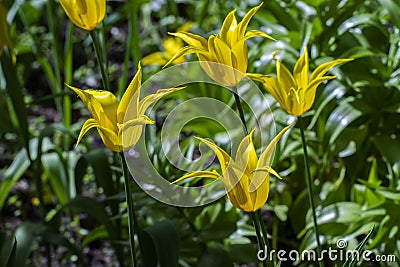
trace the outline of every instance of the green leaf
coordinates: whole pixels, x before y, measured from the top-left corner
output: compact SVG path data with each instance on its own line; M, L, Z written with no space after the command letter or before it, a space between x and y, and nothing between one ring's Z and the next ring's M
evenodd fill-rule
M399 29L400 27L400 12L399 7L394 1L390 0L378 0L380 3L386 10L389 14L392 21Z
M97 227L93 230L87 235L85 237L82 242L82 247L85 247L90 243L96 240L109 237L108 236L108 233L103 224L102 226Z
M42 155L41 159L43 166L45 172L59 202L64 205L68 202L69 198L67 177L66 175L64 163L60 157L59 153L52 152Z
M83 156L83 157L92 168L94 173L97 184L104 190L105 195L109 198L117 194L116 186L113 180L113 176L111 168L111 164L109 162L108 157L102 149L98 149L89 152ZM118 200L116 199L112 200L108 199L109 203L114 214L118 213Z
M1 61L1 66L7 83L6 88L7 93L10 97L15 113L18 119L18 124L19 133L23 147L24 145L28 152L28 157L30 157L29 148L29 136L27 116L26 105L25 105L21 87L18 81L17 72L11 60L7 57L6 53L2 53L0 57Z
M372 137L372 140L379 151L383 155L393 164L396 162L400 162L400 143L398 139L398 138L390 136L386 134L382 134L382 135Z
M331 114L328 119L326 125L326 136L327 136L325 140L328 141L329 145L333 146L337 138L348 125L356 119L361 116L361 112L356 109L347 102L341 102L341 103Z
M0 264L2 266L26 266L25 261L29 256L31 252L32 247L37 238L46 231L45 225L28 222L22 222L16 229L13 235L4 241L3 244L0 257L3 259L9 259L7 260L2 260Z
M179 249L180 245L178 232L173 223L168 220L166 220L155 224L147 228L141 232L141 236L143 244L142 251L144 255L143 256L144 266L148 267L157 266L157 262L160 267L177 267L179 258Z
M17 154L14 159L12 163L7 169L2 180L0 191L0 210L2 210L3 206L8 195L15 184L22 176L30 165L30 161L26 149L21 149Z
M83 212L87 213L91 217L97 219L100 223L104 225L108 233L110 240L114 240L116 236L116 231L115 227L106 211L103 205L99 202L91 198L82 196L77 196L77 197L68 202L65 207L67 207L79 212Z
M364 247L369 238L372 234L374 230L374 225L366 236L360 243L356 248L355 250L357 251L359 255L361 255L361 251L363 247ZM343 267L352 267L357 263L356 258L357 257L349 257L346 261L342 266Z
M199 234L202 241L213 241L222 240L229 237L236 229L236 223L238 216L237 209L232 206L227 209L225 207L225 203L218 202L204 208L200 215L196 217L194 223L197 229L201 229Z
M203 267L215 266L222 267L234 267L233 262L230 256L224 248L220 246L214 246L206 249L199 259L198 265L196 266Z
M250 242L250 240L247 241L250 243L245 244L232 244L228 246L229 255L231 256L233 261L237 263L241 263L258 262L257 255L257 249Z
M14 241L11 252L8 258L7 259L6 263L6 267L11 267L15 266L16 253L17 247L17 243L18 243L15 237L14 240Z

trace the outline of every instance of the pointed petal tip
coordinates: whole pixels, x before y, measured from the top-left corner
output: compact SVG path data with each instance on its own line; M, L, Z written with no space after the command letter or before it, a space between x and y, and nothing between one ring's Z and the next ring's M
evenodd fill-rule
M274 60L279 60L277 59L276 58L276 54L280 52L282 50L275 50L274 52L273 50L272 57Z

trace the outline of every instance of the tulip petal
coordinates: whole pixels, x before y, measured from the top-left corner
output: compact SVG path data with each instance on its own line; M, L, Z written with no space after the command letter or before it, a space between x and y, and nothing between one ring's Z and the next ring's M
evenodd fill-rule
M229 199L235 207L247 212L251 212L253 207L252 202L250 197L249 186L249 177L245 174L244 174L242 170L234 164L230 164L227 170L224 174L224 179L223 179Z
M318 85L324 81L334 79L337 77L335 76L323 76L325 77L318 78L311 81L311 82L305 90L303 90L303 95L301 96L302 100L302 111L299 115L303 114L305 112L310 109L314 101L316 92Z
M192 46L185 46L176 53L163 67L164 68L171 64L171 63L179 58L184 56L188 54L196 53L207 54L208 52L208 51L201 48L197 48Z
M104 18L106 13L106 1L102 0L100 1L95 1L97 5L97 24L98 24L103 21Z
M283 135L293 124L291 124L283 129L269 144L260 157L256 167L255 170L257 170L270 167L270 162L276 145ZM257 190L257 189L263 182L268 175L262 172L255 172L253 173L252 182L251 180L253 190Z
M268 145L267 147L261 155L258 162L256 169L260 169L262 168L269 167L270 165L270 161L275 148L277 144L283 135L288 129L294 125L294 123L291 124L287 126L278 133Z
M81 99L84 103L96 121L98 121L102 126L110 129L116 132L117 130L117 115L118 101L114 95L111 92L103 90L94 90L90 89L82 90L78 88L67 85L70 89L74 91Z
M141 62L144 66L153 65L157 65L161 66L165 65L168 61L167 61L165 52L154 52L156 53L152 53L142 58Z
M60 4L61 4L65 12L71 21L77 26L81 28L86 29L86 25L85 25L80 17L77 13L77 9L74 8L70 0L60 0Z
M257 74L248 73L245 75L251 79L262 82L264 87L266 91L274 97L280 104L282 108L286 110L286 97L287 97L286 93L281 87L277 79L269 75Z
M248 49L246 44L244 40L240 40L232 47L231 51L232 55L232 66L236 69L243 73L246 73L248 64ZM242 79L238 79L237 83Z
M223 175L227 167L227 165L234 162L233 160L225 151L215 144L205 139L195 137L212 149L216 155L220 164Z
M187 32L194 24L195 23L188 21L190 22L187 22L180 27L178 28L177 32Z
M186 42L188 45L194 47L206 50L207 48L207 40L203 37L202 36L187 32L178 32L176 33L169 33L169 34L179 38Z
M293 75L299 89L300 88L304 89L307 87L308 83L308 74L309 70L308 53L307 48L305 45L303 54L296 63L294 68Z
M264 37L270 39L274 41L276 41L277 40L273 38L273 37L262 31L256 30L250 30L249 32L248 30L242 39L247 40L247 39L259 36L260 37Z
M255 131L255 127L241 142L238 147L236 154L235 161L240 169L244 171L249 175L254 171L257 165L258 159L254 146L252 139L252 137Z
M174 56L183 46L183 41L177 38L173 37L168 37L163 40L163 44L165 51L165 55L168 59ZM180 61L183 63L184 61L183 57ZM177 64L176 60L173 64ZM163 65L168 61L166 59L166 61Z
M314 80L315 79L322 77L329 69L339 64L351 61L354 59L338 59L328 62L327 62L317 67L311 75L310 78L310 82Z
M138 141L142 133L143 125L147 124L151 124L155 123L151 119L144 115L136 119L129 120L120 126L120 131L119 135L121 136L122 142L122 147L125 149L133 147Z
M253 209L257 210L263 206L267 199L270 186L270 173L276 174L278 178L280 176L270 168L270 163L272 155L276 145L283 135L293 124L291 124L283 129L269 144L260 157L255 170L253 173L252 178L250 182L249 189L251 196L254 200L253 205L254 203ZM265 169L269 172L259 171Z
M71 0L60 0L60 2L67 15L74 24L79 27L90 31L94 29L104 18L106 11L106 1L104 0L89 1L85 0L69 1Z
M270 189L270 177L269 173L266 173L261 183L257 188L252 181L250 184L249 189L250 193L250 197L252 201L252 211L255 211L261 208L265 203L267 201Z
M246 14L242 20L238 25L237 36L238 39L240 39L245 36L245 32L250 21L250 20L255 14L259 9L261 7L262 3L260 5L253 8Z
M179 88L161 89L157 90L157 92L153 94L151 94L145 97L141 100L139 101L138 108L138 116L143 115L144 115L148 107L152 104L156 102L163 97L180 90L184 88L185 87L177 87Z
M236 10L232 10L226 17L222 25L219 36L225 42L231 47L236 43L237 39L236 33L237 21L235 17Z
M142 75L142 71L140 63L138 65L138 70L125 92L121 99L118 106L117 113L117 120L119 124L123 123L125 114L129 105L132 101L132 105L134 105L133 117L134 118L138 117L139 100L140 96L140 91Z
M250 183L249 190L253 205L253 210L255 211L259 209L264 205L268 198L270 187L270 174L274 175L280 179L282 179L277 172L270 167L266 166L266 167L258 169L257 169L253 172L257 172L261 173L259 177L264 177L260 185L256 187L254 176Z
M271 174L278 178L282 180L283 179L275 170L270 167L267 166L262 168L256 169L255 169L253 173L256 172L265 172L269 174Z
M99 134L102 139L104 144L110 149L116 152L122 152L121 141L117 134L113 131L100 125L95 119L91 118L86 121L82 127L81 131L78 138L77 143L78 144L86 133L88 131L92 128L97 128Z
M217 179L221 176L220 175L217 171L213 170L214 171L197 171L191 172L183 176L172 182L174 184L175 184L183 180L196 177L203 178L208 178Z
M276 59L276 68L278 79L279 84L280 84L282 89L286 91L284 92L287 94L289 94L291 88L297 88L294 78L290 72L286 67L286 66Z
M233 66L232 64L231 51L230 47L222 40L216 35L214 35L209 38L208 47L210 53L215 55L218 62L229 66Z

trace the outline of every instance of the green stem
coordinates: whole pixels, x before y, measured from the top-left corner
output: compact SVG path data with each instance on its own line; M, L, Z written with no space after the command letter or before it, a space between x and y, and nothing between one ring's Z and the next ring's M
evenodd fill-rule
M130 0L130 1L132 5L131 11L132 13L130 14L132 31L133 59L135 67L138 66L139 62L140 61L142 56L140 44L139 25L138 24L139 1L135 0Z
M103 82L103 86L105 90L110 90L110 86L108 76L103 59L103 55L101 52L100 41L99 43L98 37L94 29L91 32L90 30L90 35L92 39L92 41L94 45L96 55L98 62L99 67L101 72Z
M231 88L235 99L236 106L240 116L241 122L242 120L242 124L243 132L244 130L246 137L248 134L248 130L246 124L245 117L242 105L240 99L240 95L239 97L238 91L236 86L234 86Z
M101 34L100 36L101 44L103 48L102 50L103 54L102 56L104 65L106 69L108 71L109 63L107 55L107 50L105 48L107 47L106 42L106 36L105 25L106 24L102 23L100 29Z
M129 177L126 161L125 160L124 155L121 151L120 156L120 160L123 172L124 182L125 192L127 205L128 219L128 229L129 237L130 249L132 260L133 266L137 267L138 265L137 259L136 256L136 251L134 235L135 235L135 227L138 228L137 220L135 215L133 202L131 188L130 190Z
M255 212L251 212L249 213L252 219L254 226L256 232L259 249L259 250L263 250L266 246L266 245L262 237L260 232L260 228L258 220ZM267 267L268 265L267 261L265 260L262 261L263 267ZM265 251L265 253L268 253L268 251Z
M67 33L65 42L64 63L64 82L67 84L71 84L72 80L73 72L73 68L72 64L73 60L73 44L72 40L73 36L73 32L74 26L69 20L67 28ZM66 91L66 87L64 87L63 106L63 116L64 124L67 129L70 129L71 123L71 111L72 113L71 104L71 99L70 95ZM71 139L69 135L64 135L64 146L67 151L70 144Z
M302 118L300 115L298 118L298 122L300 130L303 149L304 157L305 177L309 199L309 204L312 211L312 215L314 232L317 244L317 253L318 259L320 259L321 253L321 246L319 238L317 219L315 208L314 199L312 190L312 186L310 170L308 160L307 146L304 131L303 125ZM323 261L318 260L319 264L320 267L324 267Z
M255 212L255 213L260 227L264 242L266 250L266 253L269 253L271 249L271 247L269 243L267 233L265 228L264 223L262 216L261 209L260 209ZM271 262L271 260L267 255L267 261L270 262Z
M124 60L122 74L121 78L119 79L118 90L118 95L121 96L124 94L126 88L127 82L128 73L129 69L129 65L131 57L132 45L134 42L133 38L134 34L133 28L135 23L138 23L131 20L132 15L128 15L128 33L126 45L125 50ZM133 2L132 0L128 0L127 2L128 10L129 14L132 12L133 6Z

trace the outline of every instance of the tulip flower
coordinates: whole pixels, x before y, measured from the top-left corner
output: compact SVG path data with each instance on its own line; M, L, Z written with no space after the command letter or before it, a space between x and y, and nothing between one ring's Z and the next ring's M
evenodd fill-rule
M83 125L78 138L77 145L81 141L82 137L92 128L96 127L106 147L116 152L120 152L125 148L135 145L141 135L143 125L155 123L149 118L145 114L146 109L161 98L183 88L160 89L154 94L149 95L140 100L140 92L142 72L139 64L138 71L119 102L113 93L103 90L94 90L90 89L82 90L68 85L81 99L89 110L93 117L87 120ZM130 103L135 103L135 110L129 109L130 117L128 121L124 122L124 117ZM128 142L122 142L122 132L129 133Z
M201 62L201 65L203 69L211 79L226 86L236 86L244 76L247 70L248 62L248 48L245 41L250 38L258 36L265 37L274 40L270 35L258 30L251 30L246 32L247 27L250 20L262 5L253 8L246 14L241 22L237 23L235 16L236 10L231 11L224 20L219 34L215 34L211 36L207 40L201 36L187 32L182 31L170 34L179 38L189 44L183 48L173 56L166 65L185 55L195 53ZM214 62L224 65L212 64L208 64L208 62Z
M59 0L62 6L70 20L77 26L83 29L90 31L94 29L104 18L106 11L106 0Z
M327 71L336 65L347 62L353 59L339 59L324 63L316 68L309 78L309 63L307 47L304 47L304 52L303 54L296 63L294 67L293 76L290 72L279 60L275 58L276 51L273 55L276 65L277 78L268 75L256 74L246 74L246 76L252 79L257 80L262 82L264 87L279 103L282 108L289 113L296 116L300 116L311 108L314 101L317 87L324 81L336 78L336 76L324 76Z
M173 182L176 183L189 178L198 177L217 179L221 179L227 191L228 197L233 205L237 208L247 212L254 212L261 208L267 200L270 187L270 173L279 178L281 177L270 167L271 159L276 145L283 135L292 125L289 125L282 130L269 144L258 159L252 139L255 128L241 141L237 150L235 159L232 159L224 150L208 140L197 138L213 150L217 157L221 167L222 176L216 171L196 171L189 173Z
M0 55L2 55L4 47L5 46L7 46L11 55L13 61L15 64L16 58L13 50L13 46L9 35L9 30L7 20L7 11L2 2L0 0Z
M163 40L164 52L156 52L148 55L142 58L142 65L154 65L163 66L168 63L169 60L184 47L183 41L179 38L170 36ZM185 31L189 30L193 23L188 22L178 29L178 31ZM184 63L184 56L176 59L172 62L175 65Z

